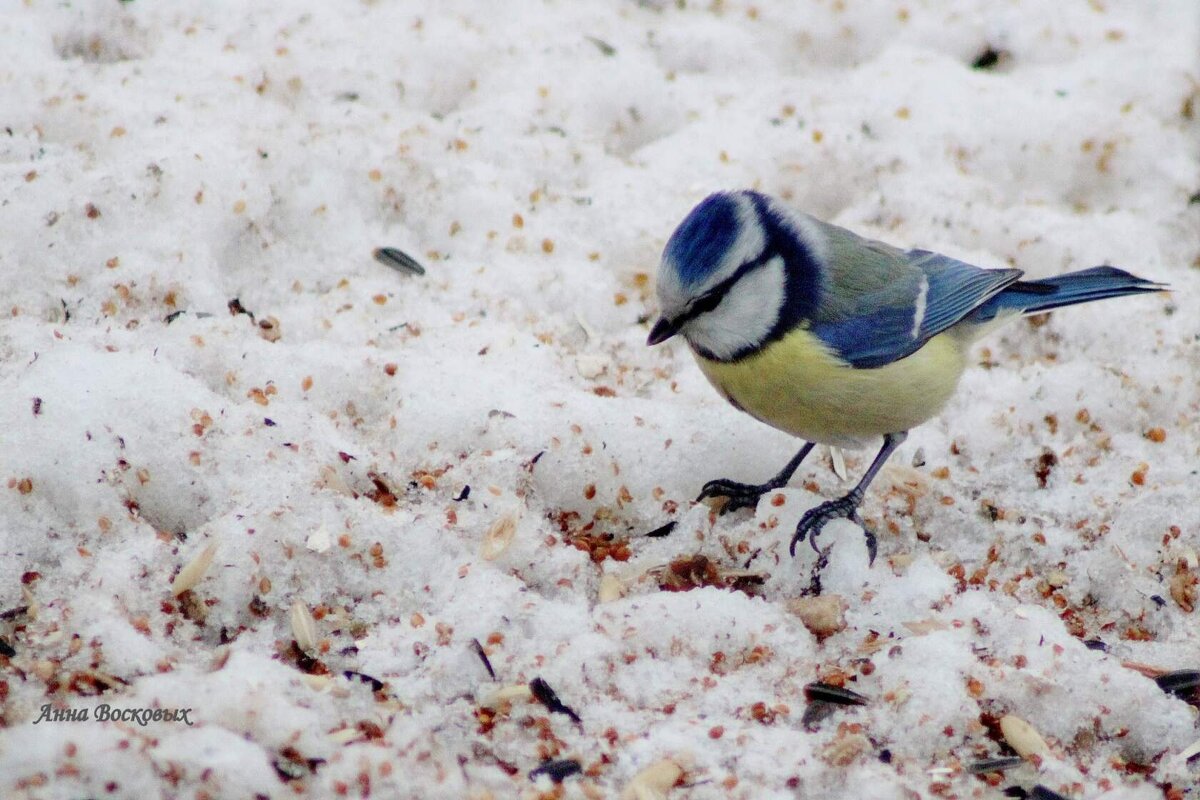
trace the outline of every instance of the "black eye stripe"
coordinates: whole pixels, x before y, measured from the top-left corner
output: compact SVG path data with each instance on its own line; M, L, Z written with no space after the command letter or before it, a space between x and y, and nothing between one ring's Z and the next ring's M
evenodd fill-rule
M768 263L776 255L771 248L767 248L757 257L739 266L734 273L692 302L687 311L676 320L679 325L704 313L708 313L716 308L735 283L750 272Z
M693 307L696 313L706 313L715 309L720 303L727 292L709 292L694 302Z

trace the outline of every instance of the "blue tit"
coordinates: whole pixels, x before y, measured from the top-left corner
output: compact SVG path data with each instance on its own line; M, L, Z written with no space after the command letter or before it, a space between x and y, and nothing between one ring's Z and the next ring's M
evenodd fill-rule
M673 233L665 248L656 284L661 316L649 334L648 345L656 345L678 334L686 340L706 378L736 409L807 442L777 476L759 486L722 479L707 482L698 499L727 497L726 511L754 505L762 494L785 485L816 443L852 446L881 435L884 445L857 485L846 496L822 503L804 514L792 537L791 552L807 535L812 546L825 523L846 517L863 528L872 562L877 539L857 514L866 488L911 429L939 413L954 392L972 343L999 324L1019 316L1100 299L1157 291L1165 287L1108 265L1043 279L1023 281L1018 269L984 269L933 252L899 249L796 211L776 199L751 191L712 194L693 209Z

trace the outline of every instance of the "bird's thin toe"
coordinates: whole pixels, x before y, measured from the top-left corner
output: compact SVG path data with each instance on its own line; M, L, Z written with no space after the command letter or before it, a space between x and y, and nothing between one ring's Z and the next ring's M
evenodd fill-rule
M726 499L719 512L721 515L744 508L756 505L762 493L761 487L739 483L723 479L716 479L705 484L697 499L697 503L709 498L716 499Z
M857 505L850 496L825 502L805 512L798 523L789 549L792 556L795 556L796 545L807 538L814 551L820 555L826 553L817 545L817 539L826 524L834 519L844 518L854 522L864 529L868 540L868 551L873 561L874 555L874 534L869 532L857 512Z
M718 479L707 482L696 499L697 503L707 498L716 498L728 495L732 488L729 481Z

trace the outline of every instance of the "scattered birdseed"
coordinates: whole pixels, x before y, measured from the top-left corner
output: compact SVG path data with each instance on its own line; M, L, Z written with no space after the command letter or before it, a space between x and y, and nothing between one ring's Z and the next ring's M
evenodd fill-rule
M810 731L819 723L833 714L838 708L838 706L824 701L814 701L807 704L801 719L801 726Z
M967 772L971 774L980 774L992 772L1003 772L1014 768L1020 766L1025 763L1024 759L1018 756L1012 756L1008 757L1000 757L973 762L967 766Z
M587 35L584 38L596 46L605 57L610 57L616 54L616 48L604 41L594 36Z
M327 738L335 744L341 745L345 745L365 739L363 733L356 728L350 727L343 727L328 733Z
M1011 59L1011 54L1006 51L996 49L989 45L975 58L971 65L973 69L985 71L1001 66Z
M478 639L472 638L471 643L475 652L482 662L489 675L493 681L498 680L495 671L487 655Z
M282 336L281 325L280 321L274 316L267 316L257 322L260 337L269 342L276 342L280 340Z
M806 698L809 702L801 719L802 726L810 730L818 723L832 715L840 707L851 705L863 705L867 704L867 698L853 691L822 682L812 682L804 687Z
M1198 740L1182 750L1177 756L1185 762L1190 761L1200 755L1200 740Z
M1057 455L1052 451L1044 448L1043 452L1036 461L1035 470L1035 477L1040 488L1046 488L1048 484L1050 475L1053 468L1058 462Z
M171 591L174 596L178 597L183 593L192 589L198 584L211 564L217 549L217 543L215 539L204 548L186 565L180 571L172 582Z
M622 792L621 800L665 800L668 791L680 783L684 775L684 770L680 763L671 759L665 759L649 765L638 772Z
M288 646L286 654L289 659L295 662L298 669L307 674L324 675L328 675L330 670L318 659L300 649L298 644L294 639Z
M652 538L656 538L665 537L671 534L677 525L677 521L673 520L647 533L646 536Z
M654 568L648 572L658 578L658 587L664 591L688 591L700 588L711 587L741 591L751 596L755 595L765 582L765 575L747 570L725 568L701 553L689 557L685 556L672 561L665 567Z
M581 354L575 357L576 370L583 378L591 380L599 377L608 371L609 363L609 358L594 354Z
M1185 669L1169 672L1154 678L1155 683L1165 692L1185 699L1195 696L1200 685L1200 670Z
M544 762L529 773L529 779L534 780L543 775L547 776L554 784L561 784L567 777L582 773L582 765L576 759L561 759Z
M305 545L308 549L318 553L323 553L328 551L332 545L332 539L328 529L323 523L306 538Z
M349 680L354 680L369 684L374 692L378 692L385 687L385 683L381 680L367 674L351 670L343 670L342 675Z
M518 700L528 701L534 697L530 684L524 683L502 687L492 692L479 701L480 707L495 710L503 710L509 707L514 702Z
M599 585L598 596L598 602L603 603L612 602L619 599L625 595L625 587L617 577L611 573L606 573L601 576Z
M1043 758L1051 755L1050 748L1038 732L1027 722L1020 718L1013 715L1006 715L1000 719L999 725L1001 732L1009 746L1021 756L1028 759L1035 756Z
M843 630L846 626L844 615L847 604L842 596L835 594L826 594L813 597L800 597L789 599L786 603L787 610L798 617L804 626L819 639L823 638Z
M574 710L563 704L549 684L540 677L536 677L528 684L533 696L551 712L564 714L578 724L582 724L582 720Z
M272 759L272 766L281 780L286 782L303 779L308 774L303 765L291 761L287 759Z
M844 705L860 706L868 704L868 699L864 696L848 689L821 682L811 682L804 687L805 696L811 702L824 702L836 705Z
M424 275L426 271L424 267L409 255L398 249L390 247L380 247L373 250L373 257L379 262L399 271L414 275Z
M840 447L830 446L829 451L831 459L831 464L833 471L838 478L843 481L847 480L849 475L845 461L844 454Z
M314 620L306 604L298 599L292 603L290 611L290 621L293 638L298 648L302 651L310 654L316 651L317 645L317 639Z
M517 516L513 513L508 513L496 520L486 532L481 549L481 556L486 560L494 560L504 553L511 544L515 536L517 528Z
M249 316L252 322L254 321L255 317L254 313L249 311L243 306L238 297L234 297L226 304L231 315L235 316L240 314L244 314Z
M315 692L322 692L326 691L332 682L332 678L328 675L308 674L304 674L300 676L303 683Z

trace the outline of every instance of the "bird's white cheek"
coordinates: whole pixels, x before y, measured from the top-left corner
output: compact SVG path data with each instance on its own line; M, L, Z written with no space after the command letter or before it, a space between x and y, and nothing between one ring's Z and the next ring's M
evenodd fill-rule
M785 291L785 277L782 259L776 257L762 267L750 273L737 282L714 310L695 318L682 331L691 345L720 359L727 359L741 351L758 347L774 328L784 301Z

